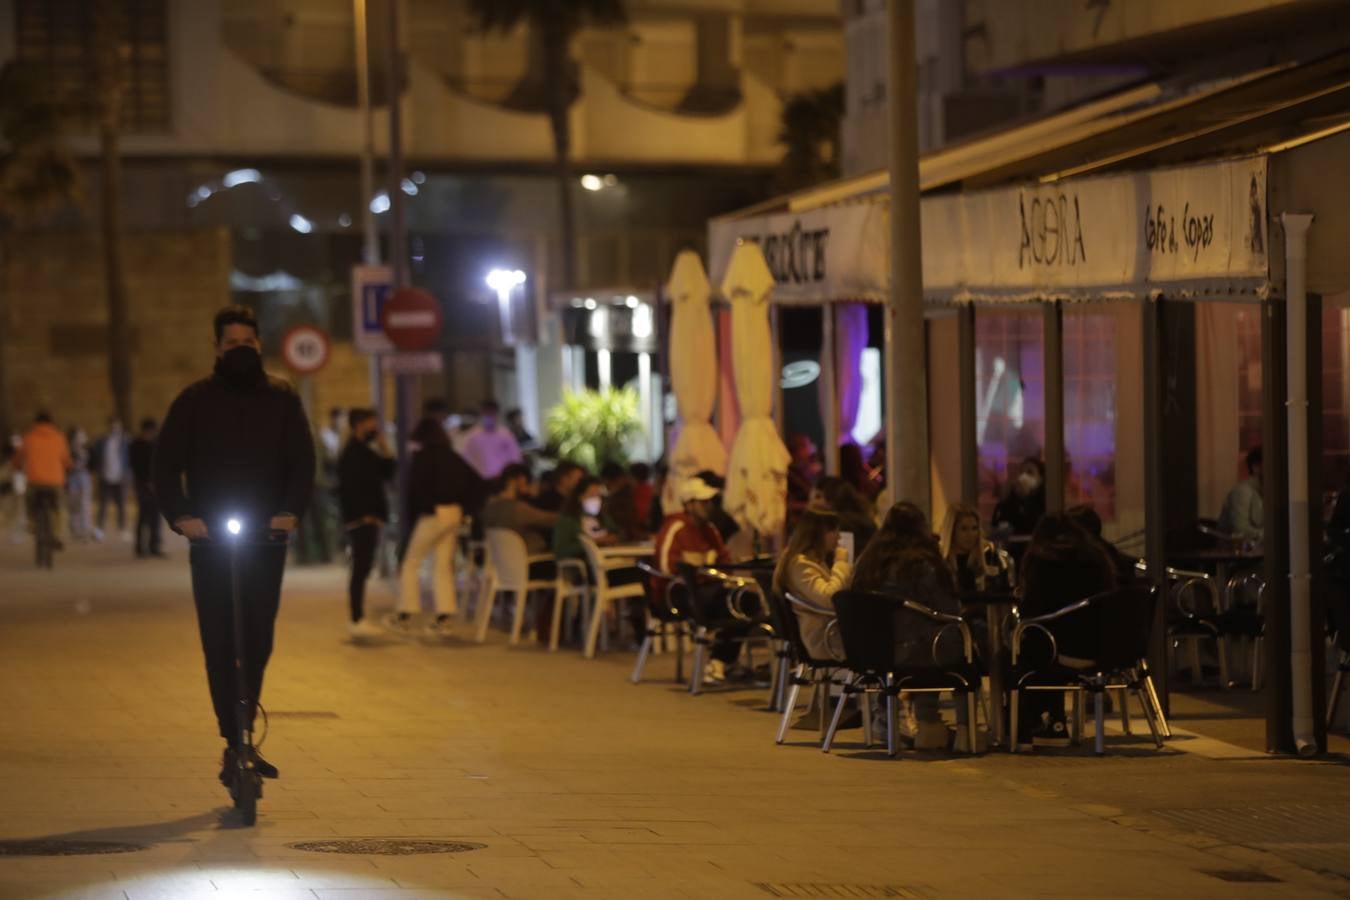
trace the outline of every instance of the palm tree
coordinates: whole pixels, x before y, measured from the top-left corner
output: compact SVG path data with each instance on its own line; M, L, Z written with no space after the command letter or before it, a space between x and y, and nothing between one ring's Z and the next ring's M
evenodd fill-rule
M116 415L128 427L131 421L132 348L122 250L122 229L120 203L121 160L120 143L126 82L126 69L123 58L124 4L115 0L96 0L93 11L100 153L100 224L108 313L108 353L109 377Z
M778 142L787 147L776 174L777 189L786 192L806 187L839 177L839 132L845 105L844 89L842 83L826 88L807 91L792 97L783 105Z
M29 65L11 62L0 71L0 139L9 150L0 160L0 226L35 223L82 198L80 167L63 140L65 110L52 95L42 74ZM8 435L10 422L6 369L4 332L8 329L7 296L0 291L0 436Z
M570 150L569 108L580 92L578 68L571 54L571 41L585 25L617 25L626 21L625 3L621 0L469 0L470 10L484 32L509 32L525 21L541 47L546 104L553 136L563 254L563 287L576 288L577 245Z

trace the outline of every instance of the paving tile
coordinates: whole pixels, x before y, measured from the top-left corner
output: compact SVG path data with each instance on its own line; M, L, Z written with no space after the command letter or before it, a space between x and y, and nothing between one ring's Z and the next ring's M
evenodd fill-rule
M333 710L337 719L274 718L266 749L285 775L267 788L256 829L222 828L223 793L212 779L220 754L208 707L183 563L142 569L110 558L113 548L71 548L60 570L37 579L21 553L0 545L0 612L5 624L0 677L44 688L0 695L0 714L14 726L0 737L1 834L138 841L151 848L115 857L0 858L0 899L79 889L97 898L264 896L319 898L769 898L756 882L920 885L922 897L1345 896L1344 883L1318 871L1335 850L1273 836L1255 849L1175 826L1196 811L1240 804L1350 806L1350 787L1339 768L1244 759L1232 753L1138 754L1097 759L1074 753L951 759L909 754L895 761L845 745L825 756L799 731L792 746L773 745L774 716L762 713L763 691L712 693L696 699L657 680L670 675L669 655L652 660L653 681L634 688L625 680L631 656L615 652L587 662L576 654L507 649L496 634L487 645L350 647L342 639L342 573L333 567L290 570L263 702L276 711ZM344 837L428 838L485 844L475 852L403 856L315 854L292 848L296 841ZM1283 879L1265 886L1224 883L1203 872L1223 869L1262 869ZM100 598L90 616L72 620L67 599L85 592Z

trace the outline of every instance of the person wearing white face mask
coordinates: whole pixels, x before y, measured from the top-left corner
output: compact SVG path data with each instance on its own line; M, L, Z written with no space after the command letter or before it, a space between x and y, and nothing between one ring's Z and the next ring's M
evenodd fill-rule
M603 512L603 489L598 479L588 474L581 478L565 501L560 515L553 529L552 548L556 560L574 559L587 560L581 540L583 535L593 540L600 546L611 546L621 542L615 527ZM635 566L607 570L607 580L611 587L635 583L641 580L643 574ZM590 573L591 582L594 583L595 573Z
M1029 536L1046 512L1045 465L1038 457L1027 457L1022 462L1017 477L1013 480L1009 491L996 507L991 521L994 529L1008 532L1014 535Z

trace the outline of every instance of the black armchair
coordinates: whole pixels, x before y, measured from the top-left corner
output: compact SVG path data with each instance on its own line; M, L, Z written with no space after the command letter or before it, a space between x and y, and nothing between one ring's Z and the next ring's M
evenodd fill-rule
M1026 691L1089 692L1094 697L1095 753L1104 754L1104 691L1123 686L1137 695L1157 747L1162 747L1161 713L1145 662L1158 598L1156 587L1130 587L1097 594L1048 614L1020 621L1014 628L1012 639L1011 744L1015 752L1018 742L1020 693ZM1033 635L1044 640L1029 642Z
M840 697L822 749L829 752L847 697L858 694L866 704L873 693L886 699L887 754L893 756L897 753L898 699L906 694L951 692L966 702L969 752L975 752L978 699L980 681L970 629L962 617L938 612L914 601L876 593L848 590L835 593L833 600L847 668L852 674ZM944 655L946 634L956 634L960 650ZM864 708L865 742L870 745L870 718Z

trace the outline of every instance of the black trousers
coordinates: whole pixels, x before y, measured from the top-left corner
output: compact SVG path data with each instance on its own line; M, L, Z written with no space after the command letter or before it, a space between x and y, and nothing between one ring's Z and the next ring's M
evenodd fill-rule
M235 744L238 735L234 627L231 586L230 548L224 544L191 547L190 558L193 590L211 697L221 737ZM286 544L271 546L240 546L237 550L244 639L243 657L246 689L255 704L260 697L264 671L272 651L274 630L286 558Z
M149 484L136 484L138 511L135 538L135 553L139 556L149 553L159 554L162 544L161 519L153 491Z
M752 623L729 619L726 589L719 584L699 584L689 598L690 602L696 604L700 619L706 622L722 622L721 627L717 628L717 636L710 648L710 657L729 665L734 664L739 658L744 648L743 638L750 634L754 627Z
M364 601L366 582L372 569L379 541L381 525L373 523L367 523L348 530L346 534L352 553L352 561L349 586L350 620L356 623L364 617Z

